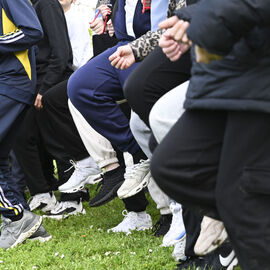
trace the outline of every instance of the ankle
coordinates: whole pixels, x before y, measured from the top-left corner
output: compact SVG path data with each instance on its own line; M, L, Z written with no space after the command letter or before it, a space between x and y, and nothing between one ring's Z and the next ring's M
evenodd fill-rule
M115 163L109 164L102 168L102 171L103 169L106 173L107 172L111 171L119 167L121 165L117 162Z

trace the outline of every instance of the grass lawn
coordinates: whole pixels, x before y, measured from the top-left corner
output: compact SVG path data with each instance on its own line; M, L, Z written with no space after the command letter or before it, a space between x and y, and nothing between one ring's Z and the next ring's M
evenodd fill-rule
M175 269L176 263L171 255L174 247L165 248L160 246L162 238L153 237L151 230L140 232L134 232L127 236L122 233L107 233L107 229L117 225L124 217L120 214L124 208L123 202L118 199L114 199L113 201L104 206L96 208L89 208L88 203L84 203L87 213L85 216L73 216L61 221L43 219L43 225L53 237L49 242L43 243L27 241L27 243L7 251L0 250L0 269L7 269L11 270L20 269L66 269L111 270L115 269L128 270L171 270ZM159 218L159 214L153 202L149 199L150 203L146 211L152 215L153 223Z

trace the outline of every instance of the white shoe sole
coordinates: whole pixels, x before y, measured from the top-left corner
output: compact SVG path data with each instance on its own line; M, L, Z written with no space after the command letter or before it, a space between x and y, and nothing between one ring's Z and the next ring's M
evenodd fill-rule
M42 217L40 216L38 216L38 220L37 221L27 232L23 233L22 232L16 241L10 248L12 248L23 242L35 233L39 228L42 222Z
M122 193L121 190L121 186L119 190L118 188L117 194L119 198L119 199L123 199L133 196L138 193L146 187L147 187L150 181L151 175L149 172L144 178L142 182L140 184L133 188L129 191L126 193Z
M31 239L29 238L30 241L38 241L42 243L44 243L48 241L52 238L52 235L50 235L46 237L40 237L42 236L38 237L37 237L33 239Z
M56 220L62 220L67 218L71 216L82 215L80 214L84 215L86 214L86 210L84 209L80 212L73 213L58 215L43 215L44 218L48 218Z
M85 186L87 184L95 184L101 181L102 179L101 174L97 174L99 175L92 175L88 176L85 180L76 185L72 187L66 188L61 188L61 186L57 189L61 192L66 193L73 193L82 190Z
M172 246L176 244L186 238L186 232L182 234L181 235L179 239L173 239L169 241L165 241L167 242L161 244L162 247L167 247Z

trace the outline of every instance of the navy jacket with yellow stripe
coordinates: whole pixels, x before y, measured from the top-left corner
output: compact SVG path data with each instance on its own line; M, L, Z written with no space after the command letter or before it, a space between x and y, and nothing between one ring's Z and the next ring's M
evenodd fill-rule
M43 36L42 28L36 15L35 11L28 0L0 0L0 95L4 95L21 102L31 105L36 94L36 77L35 54L35 48L33 45L37 43Z

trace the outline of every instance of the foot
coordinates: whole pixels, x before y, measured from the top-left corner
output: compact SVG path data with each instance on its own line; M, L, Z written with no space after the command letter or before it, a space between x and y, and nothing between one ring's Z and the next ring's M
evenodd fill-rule
M86 184L93 184L97 183L101 180L101 176L102 172L101 171L97 166L93 167L90 166L85 164L85 162L81 163L79 162L81 161L75 162L72 159L70 162L72 165L71 169L72 168L74 167L74 172L66 183L58 187L58 188L60 192L69 193L73 193L83 189Z
M43 212L47 212L51 210L56 206L57 202L57 201L53 193L54 192L48 192L46 193L42 193L34 195L31 200L29 204L29 207L31 211L38 209L42 210Z
M101 183L102 184L98 194L91 200L90 201L90 206L93 207L104 205L116 197L117 197L117 191L122 184L124 180L124 172L125 172L124 168L120 166L113 170L109 171L104 174L103 179Z
M177 242L176 243L174 247L173 254L172 252L172 257L177 261L181 260L185 260L186 258L185 254L186 240L186 234Z
M152 231L156 237L163 236L167 233L170 227L172 220L172 215L170 214L166 214L168 215L161 215L160 218L155 224L152 229Z
M2 227L0 241L0 248L6 249L11 248L12 248L23 242L30 237L37 231L40 226L42 221L42 217L38 216L31 212L24 209L23 216L21 219L17 221L13 221L9 219L2 216Z
M179 204L175 202L174 202L170 204L170 208L172 213L172 220L169 231L166 234L163 239L162 246L170 246L174 245L182 239L186 234L185 228L182 215L182 206Z
M150 170L150 160L148 159L146 160L141 160L140 163L135 164L129 167L127 167L126 172L124 176L125 180L124 182L117 192L118 197L121 199L130 197L138 193L144 188L148 185L149 182L151 177Z
M84 210L81 200L79 203L76 201L61 201L63 202L59 202L57 206L51 211L46 215L43 216L45 217L58 220L60 220L66 218L71 215L87 214L86 213L85 208Z
M43 243L44 242L49 241L52 237L46 230L42 225L38 228L38 229L33 235L29 237L29 240L34 241L38 240L39 241Z
M200 255L205 255L211 252L220 246L228 237L224 226L222 222L211 218L206 216L204 216L202 221L201 224L201 231L196 243L194 249L195 254Z
M131 234L131 231L135 230L139 231L149 229L152 227L152 221L150 215L149 215L145 212L138 212L140 213L132 212L128 212L125 209L122 213L124 217L123 221L120 223L115 227L108 230L107 232L123 232L127 234Z
M238 260L237 259L234 251L229 241L226 241L215 250L208 254L204 256L200 257L200 264L198 264L196 270L210 269L215 270L231 270L235 268L238 264Z

